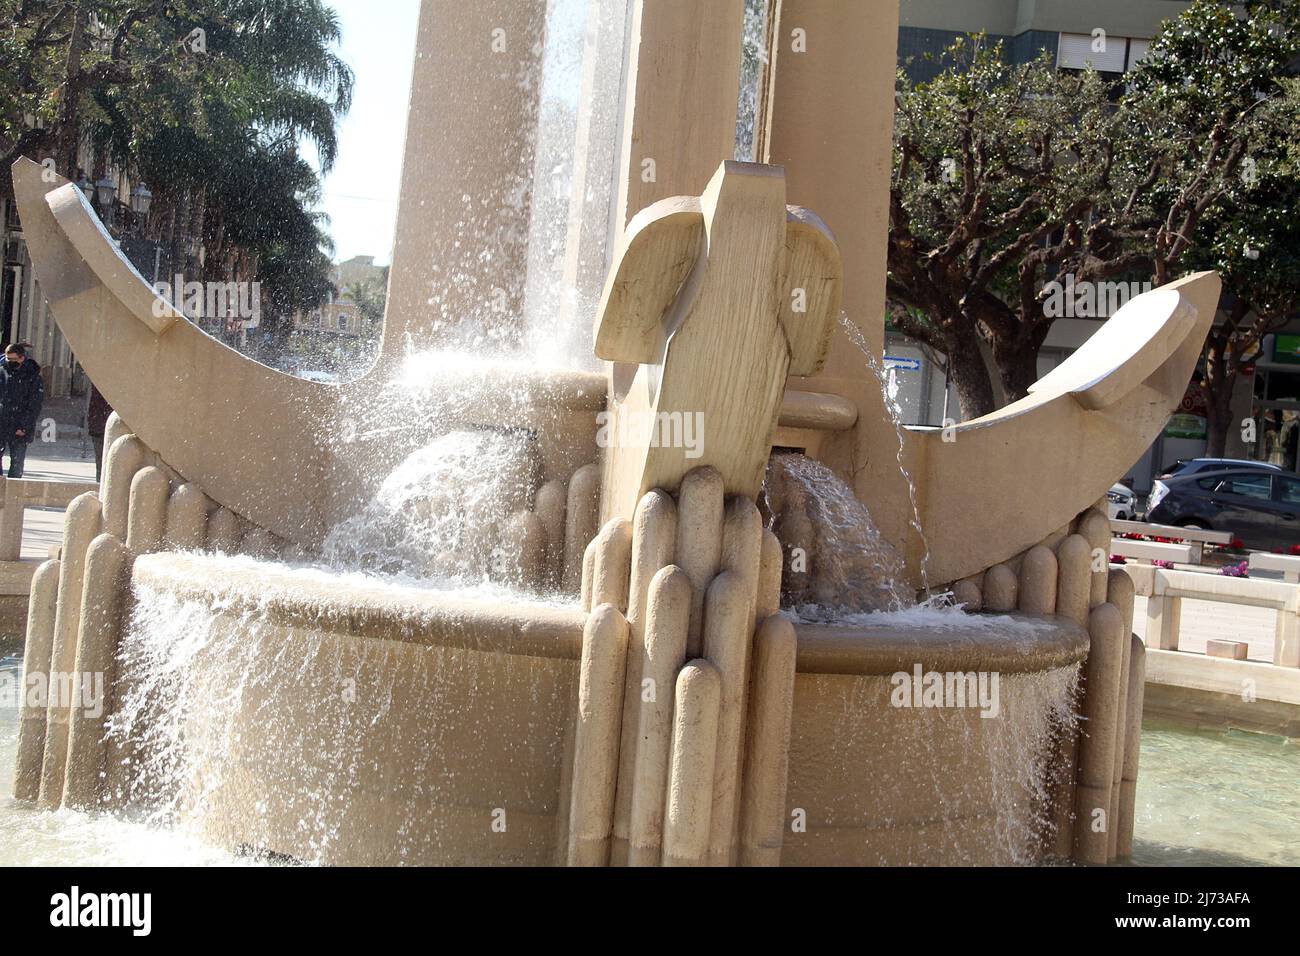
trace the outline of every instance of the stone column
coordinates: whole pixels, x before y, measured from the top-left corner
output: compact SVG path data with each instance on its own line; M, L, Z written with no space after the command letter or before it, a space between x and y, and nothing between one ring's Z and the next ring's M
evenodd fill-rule
M423 0L418 27L395 238L381 355L388 360L402 357L408 335L417 347L438 341L435 323L443 323L442 337L466 320L482 319L486 327L512 336L521 313L531 201L531 178L547 3L513 0Z
M46 731L47 707L36 697L28 697L33 693L32 680L44 681L48 692L53 647L57 597L61 562L57 559L44 562L36 571L32 580L24 655L23 681L14 787L14 798L35 801L39 795Z
M618 226L624 226L636 213L657 200L679 195L698 196L703 192L721 161L734 158L744 0L635 0L629 42L628 81L621 153L622 174L618 193Z

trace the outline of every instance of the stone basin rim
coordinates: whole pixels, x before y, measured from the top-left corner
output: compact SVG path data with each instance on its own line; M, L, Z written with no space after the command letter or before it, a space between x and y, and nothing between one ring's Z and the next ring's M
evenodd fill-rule
M161 552L136 558L131 583L210 603L216 612L261 610L272 625L310 628L349 637L361 633L375 639L576 661L580 658L586 614L575 604L568 607L518 599L480 598L431 589L304 577L294 569L270 564L239 566L228 559L187 552ZM798 673L885 676L920 665L924 670L1032 673L1076 665L1088 654L1087 629L1065 619L1011 614L1013 622L1033 621L1040 626L1032 633L973 627L942 631L924 623L871 626L800 623L795 626L798 643L797 668Z

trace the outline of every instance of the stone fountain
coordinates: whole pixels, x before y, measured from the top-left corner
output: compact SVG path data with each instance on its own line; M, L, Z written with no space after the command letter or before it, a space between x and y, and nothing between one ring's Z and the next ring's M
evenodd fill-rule
M106 673L109 711L96 718L57 703L23 710L15 795L47 807L172 814L216 842L314 862L698 865L1105 862L1130 851L1143 685L1143 646L1132 634L1133 585L1107 568L1108 525L1097 499L1149 444L1181 397L1218 299L1217 277L1194 275L1133 300L1021 402L949 430L899 429L862 351L880 356L896 12L889 5L780 0L757 137L762 163L733 162L742 2L631 4L627 19L593 3L586 74L564 277L595 308L594 352L605 371L553 371L482 361L442 368L423 393L437 424L361 429L410 352L435 346L461 315L509 329L523 297L544 4L423 2L391 286L379 361L361 380L335 387L278 374L215 342L159 299L116 249L75 186L23 161L13 171L25 236L46 298L82 365L114 406L103 485L69 507L61 553L34 575L25 660L27 674ZM398 582L321 565L320 554L407 457L449 431L507 444L505 492L455 554L430 557L506 583L490 593ZM838 512L882 542L863 566L908 599L949 593L961 609L870 609L825 518L829 506L797 478L812 469L844 493ZM421 513L459 515L467 488L453 476L420 498ZM602 186L599 93L604 75L627 79L603 117L617 133ZM1044 493L1012 501L999 490L1011 481ZM658 440L683 428L699 422L701 441ZM781 43L797 29L808 52Z

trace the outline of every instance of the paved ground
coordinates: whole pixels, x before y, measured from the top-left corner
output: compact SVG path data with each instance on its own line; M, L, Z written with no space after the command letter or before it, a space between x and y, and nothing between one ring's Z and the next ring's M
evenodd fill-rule
M95 481L94 449L82 428L80 403L65 399L48 401L42 411L42 419L54 418L54 442L35 441L29 448L23 477L38 480ZM61 542L63 511L59 509L29 508L25 519L22 558L48 558L50 545Z

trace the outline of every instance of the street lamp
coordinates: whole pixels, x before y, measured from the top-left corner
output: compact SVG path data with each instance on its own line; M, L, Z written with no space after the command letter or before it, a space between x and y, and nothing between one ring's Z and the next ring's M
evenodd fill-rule
M152 194L145 183L139 182L131 192L130 206L133 212L140 217L147 217L152 202Z
M114 182L105 175L95 184L95 188L100 206L104 209L110 209L113 203L117 192L117 188Z

